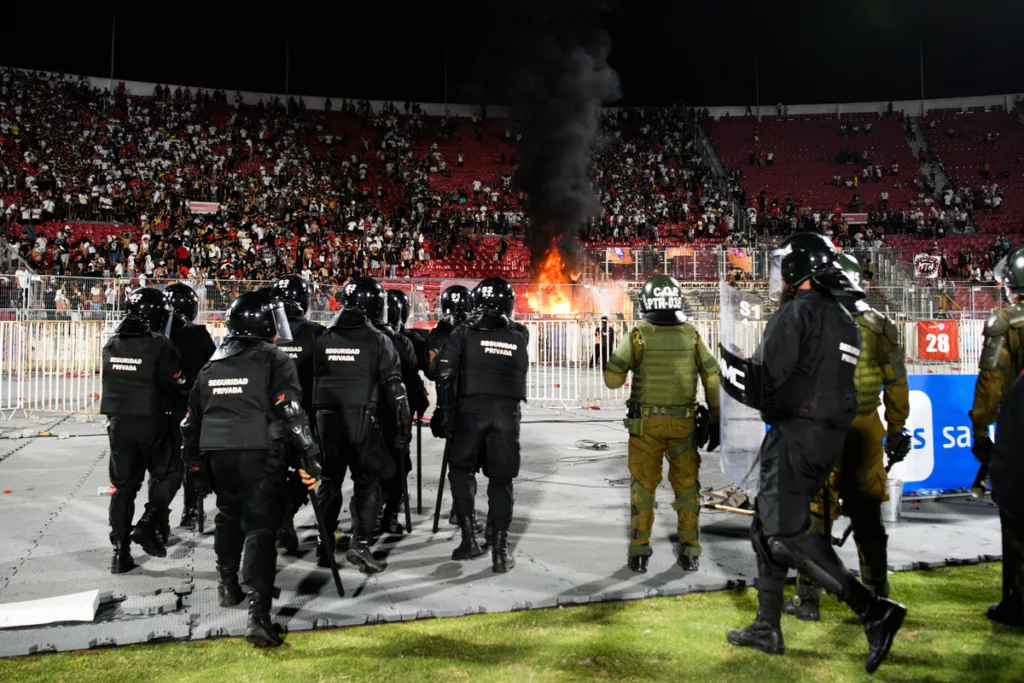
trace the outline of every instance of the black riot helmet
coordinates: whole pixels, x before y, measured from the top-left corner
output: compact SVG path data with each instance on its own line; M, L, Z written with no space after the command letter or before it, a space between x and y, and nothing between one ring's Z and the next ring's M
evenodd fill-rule
M1002 285L1008 299L1011 303L1015 302L1019 297L1024 296L1024 244L1012 249L993 269L994 279Z
M472 291L470 298L471 309L475 312L490 311L504 315L511 319L515 305L515 293L511 285L502 278L493 277L482 280Z
M131 317L138 319L148 324L150 330L167 336L170 332L173 310L161 291L150 287L142 287L131 292L127 298L125 318Z
M291 274L279 278L274 285L278 295L285 307L286 312L289 316L298 317L305 315L309 307L310 293L308 284L301 276Z
M409 296L403 291L399 290L390 290L386 292L387 302L387 322L398 331L404 330L407 322L410 316L411 308L411 304Z
M273 288L262 288L262 289L240 295L229 307L226 315L229 338L238 338L255 339L285 343L292 341L290 327L286 315L283 302L279 298Z
M183 283L174 283L167 286L163 291L164 296L168 304L173 308L175 317L178 318L178 322L193 322L197 315L199 307L199 298L196 292L188 285Z
M686 318L683 312L683 292L679 283L672 276L661 274L650 278L644 285L638 298L639 302L639 307L645 321L658 326L668 326L679 325L685 322Z
M444 316L452 316L459 321L463 321L468 315L470 308L470 292L468 288L462 285L454 285L445 289L441 296L441 311Z
M769 296L774 300L779 300L786 289L796 289L804 282L809 280L820 289L861 297L865 296L863 291L842 266L839 260L839 254L832 242L820 234L809 232L801 232L785 240L782 245L771 253L772 258L769 277Z
M385 322L386 297L385 290L375 279L367 277L357 277L344 287L342 298L343 305L361 310L372 323L381 323Z

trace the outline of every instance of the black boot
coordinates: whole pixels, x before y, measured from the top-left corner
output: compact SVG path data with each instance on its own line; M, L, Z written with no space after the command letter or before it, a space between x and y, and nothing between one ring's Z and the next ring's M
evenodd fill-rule
M152 556L159 557L166 557L166 549L160 540L157 534L157 527L158 523L157 514L154 508L147 504L146 510L139 522L135 527L131 535L131 539L142 547L143 551Z
M488 513L484 526L484 530L483 535L485 545L490 545L493 541L493 537L494 531L493 524Z
M887 580L875 581L877 580L865 580L864 583L878 598L888 598L890 594L890 587Z
M482 556L485 552L479 545L476 538L476 522L472 499L461 500L456 500L456 512L461 533L461 544L451 553L452 560L460 561L467 560Z
M112 574L122 574L130 571L137 566L132 558L130 550L130 542L126 540L114 542L113 551L110 570Z
M353 564L364 574L373 574L381 572L386 568L386 564L374 558L370 550L372 536L380 507L380 499L379 492L374 489L357 494L359 500L356 503L355 533L354 542L346 554L346 560Z
M237 569L224 567L218 564L217 569L219 577L219 583L217 588L219 605L222 607L232 607L241 603L245 596L239 584L237 576Z
M474 530L476 534L485 534L485 541L489 543L491 539L487 535L485 522L474 516ZM459 526L459 523L454 502L449 514L448 523L453 526Z
M271 622L269 611L269 600L265 600L259 592L250 592L248 596L249 600L248 623L245 639L255 647L276 647L282 645L283 641L277 631L277 626Z
M820 587L810 584L802 583L797 586L797 592L795 596L783 604L782 611L786 614L792 615L803 621L820 621L820 615L819 607L821 592Z
M649 559L649 555L634 555L630 554L628 558L627 565L630 570L636 573L646 573Z
M298 550L299 540L294 525L294 520L292 516L286 514L277 533L277 546L284 549L290 553L294 553Z
M508 530L494 530L494 539L491 547L492 565L492 571L495 573L506 573L516 566L513 556L508 553Z
M889 652L895 635L901 627L907 611L903 605L883 598L877 598L861 617L869 646L869 650L865 662L865 669L869 674L875 672Z
M682 571L691 572L699 570L699 555L692 555L687 553L687 548L694 547L681 544L679 543L677 564L684 570Z
M727 641L734 645L753 648L768 654L781 655L785 653L784 641L779 624L782 608L782 595L773 591L760 590L758 594L759 608L754 622L743 630L730 630L727 635Z
M399 510L386 510L380 522L379 532L391 535L403 535L405 532L405 528L399 521Z
M986 615L989 620L1008 626L1015 627L1024 627L1024 600L1012 597L1005 598L999 603L991 605L988 609Z
M197 506L186 506L183 509L179 523L179 527L192 531L196 530L199 520L199 516L200 514Z
M452 526L459 526L456 510L454 501L448 517L448 524Z
M317 555L317 566L324 568L328 568L331 566L328 555L328 551L322 539L318 534L316 551ZM335 544L333 547L336 551L337 547Z

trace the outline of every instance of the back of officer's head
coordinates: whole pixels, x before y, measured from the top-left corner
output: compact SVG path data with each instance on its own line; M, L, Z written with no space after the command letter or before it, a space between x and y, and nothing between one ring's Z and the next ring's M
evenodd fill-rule
M508 282L502 278L493 277L482 280L472 291L470 298L470 310L476 315L503 315L511 320L515 307L515 291Z
M373 323L380 324L385 322L385 313L387 305L387 297L384 289L375 279L366 277L359 277L354 279L344 287L342 295L342 302L345 307L359 310Z
M302 317L309 311L310 289L307 281L298 275L290 274L280 278L275 282L274 287L285 308L286 314L290 317Z
M169 332L171 317L173 310L161 291L150 287L142 287L131 292L127 297L125 317L126 320L134 320L144 323L154 332L167 335Z
M230 338L272 341L277 337L278 331L273 308L280 305L272 293L265 289L241 294L229 307L226 316L226 322Z

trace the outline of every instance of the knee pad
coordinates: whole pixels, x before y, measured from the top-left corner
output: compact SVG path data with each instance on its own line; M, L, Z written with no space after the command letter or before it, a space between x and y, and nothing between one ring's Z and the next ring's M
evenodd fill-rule
M700 488L700 481L695 481L693 485L682 492L676 494L672 507L677 512L685 509L698 514L700 510L698 497Z
M648 491L639 481L634 479L632 483L630 491L631 495L631 505L634 516L649 510L654 509L658 507L654 491Z

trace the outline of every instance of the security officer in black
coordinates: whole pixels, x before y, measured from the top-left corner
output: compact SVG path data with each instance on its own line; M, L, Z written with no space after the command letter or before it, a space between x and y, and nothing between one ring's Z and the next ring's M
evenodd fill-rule
M507 573L515 564L508 552L508 533L513 511L513 480L520 471L520 402L525 400L529 334L526 327L513 321L515 294L508 282L500 278L487 278L474 288L471 298L472 315L454 330L430 365L438 384L438 392L447 402L454 393L458 395L458 408L450 438L449 475L462 542L452 555L453 560L466 560L483 554L475 537L475 500L478 457L485 458L484 468L488 479L488 521L494 531L491 548L493 572Z
M399 462L407 461L411 439L411 413L402 376L400 359L391 340L370 321L382 319L386 299L384 289L372 278L359 277L346 285L342 293L343 308L315 344L314 361L313 399L324 463L323 483L317 493L329 533L335 533L342 504L341 488L347 468L351 469L354 486L354 540L345 558L367 575L385 570L386 565L372 556L370 548L383 500L382 483L394 477L397 471L395 453ZM321 566L327 566L324 544L320 542L318 552ZM393 422L381 426L379 419L382 413ZM393 450L385 442L385 430L393 441ZM385 414L378 406L384 401L389 405Z
M309 308L310 294L308 283L301 277L293 274L279 278L273 286L284 307L290 329L290 342L278 340L277 345L296 363L302 394L301 404L315 433L315 416L312 409L313 354L314 343L324 332L325 328L320 324L305 318ZM294 516L307 499L306 490L296 470L291 467L287 480L287 497L281 527L278 533L278 546L294 553L298 548L298 538L294 525Z
M454 329L468 317L470 306L470 293L467 287L460 285L454 285L445 289L441 296L441 307L442 317L431 331L427 339L427 354L428 370L433 360ZM427 373L428 379L435 380L431 373Z
M729 631L728 642L774 654L785 653L780 623L783 604L783 588L789 568L798 568L847 604L860 616L870 648L864 666L872 674L885 658L907 611L902 605L880 597L849 573L824 535L810 532L810 501L824 485L841 454L845 434L858 409L854 374L860 353L860 333L856 322L835 295L839 292L863 298L863 293L839 265L833 244L817 233L800 233L786 240L773 254L769 292L783 303L768 322L761 344L751 359L741 359L723 347L722 385L731 396L760 411L770 430L761 444L759 487L750 537L757 557L759 609L754 623L745 629Z
M471 298L468 288L461 285L453 285L444 290L441 296L441 306L442 318L431 331L427 338L426 348L427 358L426 376L433 381L437 381L430 369L430 363L446 342L454 329L466 319L470 312ZM448 397L453 406L444 406L445 397L438 392L436 406L430 422L431 433L437 438L444 438L450 427L444 424L446 417L454 414L455 397ZM459 525L454 502L448 516L448 524L455 526ZM476 533L485 533L485 523L474 518L474 526ZM480 454L477 459L484 460L484 456Z
M186 390L190 391L199 372L217 349L205 325L193 323L199 311L199 297L191 287L183 283L174 283L163 289L164 297L173 310L170 338L180 355L182 375ZM181 447L180 425L187 411L188 394L183 394L174 398L170 406L170 435L172 447L175 453L180 453ZM198 502L191 487L186 486L183 491L184 503L179 526L194 530L199 515ZM170 530L166 515L161 533L165 544Z
M407 448L403 457L394 450L395 436L390 427L396 424L395 417L389 414L390 407L382 404L378 406L380 411L380 421L384 431L386 446L396 462L396 474L383 483L385 500L380 530L386 533L396 535L404 534L405 530L399 521L399 512L407 487L407 477L412 468L411 459ZM426 389L420 376L414 347L410 339L399 331L391 322L394 297L387 296L386 311L381 310L380 319L372 319L374 326L388 337L399 356L402 379L406 389L411 413L422 415L429 403ZM411 414L408 428L411 435Z
M108 434L110 446L109 477L115 489L109 507L110 539L114 549L110 572L117 574L129 571L136 566L130 553L130 539L139 544L148 555L166 557L166 550L159 537L159 529L174 493L179 486L183 472L179 451L172 449L168 429L167 406L186 390L181 371L179 354L167 336L170 330L172 310L161 292L153 288L139 288L128 295L126 305L126 315L102 350L102 394L100 412L109 418ZM133 530L135 499L147 470L149 474L149 489L145 512Z
M429 361L427 357L427 334L422 330L410 328L408 322L412 309L412 304L410 298L403 290L388 290L386 294L387 298L387 322L398 332L409 339L413 347L419 370L426 372L429 366Z
M272 288L242 294L227 310L228 336L199 375L190 396L188 413L182 424L183 450L191 483L200 495L212 490L217 496L215 547L219 580L218 595L221 606L236 606L244 597L238 578L240 564L242 582L248 588L249 616L246 638L257 647L281 645L282 641L270 615L276 564L275 539L285 500L285 479L288 461L296 465L305 485L312 491L319 476L319 457L301 402L301 388L294 362L273 342L287 340L290 331L283 307Z

